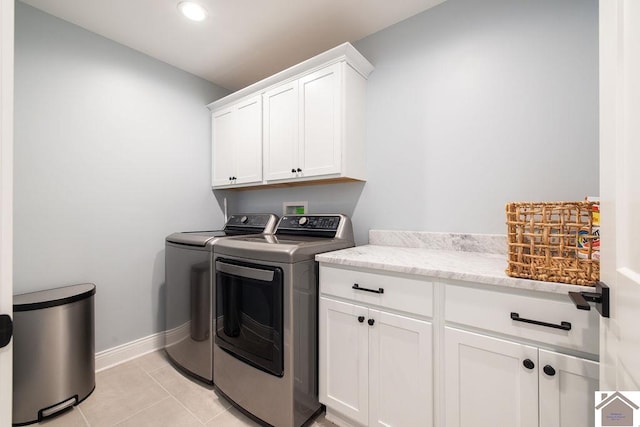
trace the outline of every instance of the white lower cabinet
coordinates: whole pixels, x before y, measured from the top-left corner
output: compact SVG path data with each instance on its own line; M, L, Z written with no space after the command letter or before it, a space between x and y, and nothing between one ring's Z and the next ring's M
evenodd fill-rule
M429 322L376 310L369 309L369 317L376 320L369 330L369 426L409 426L413 425L432 426L433 387L432 382L432 326Z
M528 369L523 366L523 361L528 360L537 367L538 356L536 348L508 341L446 327L445 332L445 378L446 426L451 427L473 426L480 427L510 426L515 427L538 427L538 376L535 369Z
M545 350L539 349L539 417L541 427L567 427L578 426L593 427L595 423L595 393L599 388L599 364L593 361Z
M594 426L594 394L598 387L598 363L584 359L546 350L512 341L458 329L446 326L445 331L445 418L447 427L487 427L502 426L525 427L555 427Z
M319 370L320 374L319 383L319 398L321 402L352 420L366 425L368 421L369 377L369 331L365 322L369 312L366 307L321 297L319 305L319 322L320 326L319 343Z
M364 426L433 426L432 327L430 322L325 297L320 297L320 401L327 406L328 411L333 411L351 422Z
M597 311L577 310L566 295L458 281L439 281L423 276L320 263L319 350L319 399L327 408L327 419L344 426L529 427L594 427L594 395L598 388L599 365L597 361L599 317Z

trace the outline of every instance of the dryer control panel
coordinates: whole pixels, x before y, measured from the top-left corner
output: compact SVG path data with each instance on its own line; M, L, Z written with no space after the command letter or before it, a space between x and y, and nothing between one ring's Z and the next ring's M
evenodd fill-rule
M278 235L286 234L291 235L302 235L318 237L331 238L337 237L341 223L346 217L342 215L320 214L314 215L287 215L282 217L279 222L275 234Z

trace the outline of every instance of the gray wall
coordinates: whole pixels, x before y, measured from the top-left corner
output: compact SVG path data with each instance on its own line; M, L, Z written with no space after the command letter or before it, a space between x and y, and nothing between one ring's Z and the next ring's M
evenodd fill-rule
M15 94L15 251L14 294L80 282L96 282L96 350L100 351L164 330L164 237L173 231L216 228L223 224L222 212L210 189L210 117L205 105L228 92L208 82L18 2L16 7Z
M504 205L507 201L534 200L574 200L598 193L598 5L596 0L447 0L443 4L359 41L354 45L377 67L369 78L366 133L368 178L366 184L348 184L241 192L230 196L230 208L242 211L273 211L281 213L283 201L309 201L309 210L317 212L339 211L352 215L358 243L367 243L367 230L372 228L505 234Z
M367 117L367 182L243 192L216 192L217 201L210 191L210 118L204 105L226 94L221 88L16 1L15 150L15 294L79 282L96 282L96 350L101 351L163 330L164 236L178 230L216 228L223 224L219 201L228 197L230 211L282 211L282 201L308 201L312 212L343 212L353 216L358 243L366 243L368 228L495 233L504 233L504 203L511 200L544 200L577 199L598 193L598 80L597 0L449 0L435 8L357 42L356 46L376 67L368 86Z

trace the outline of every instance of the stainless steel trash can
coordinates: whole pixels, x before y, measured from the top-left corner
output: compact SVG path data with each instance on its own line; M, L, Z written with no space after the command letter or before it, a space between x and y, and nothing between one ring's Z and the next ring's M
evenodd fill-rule
M14 296L13 401L13 425L25 425L38 422L82 401L90 395L95 388L94 299L96 288L94 284L80 284Z

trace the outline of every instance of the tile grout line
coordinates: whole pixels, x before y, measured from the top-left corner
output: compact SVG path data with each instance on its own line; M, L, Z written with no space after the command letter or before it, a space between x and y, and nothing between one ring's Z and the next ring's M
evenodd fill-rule
M118 426L136 416L142 412L155 406L172 397L171 395L168 396L156 402L151 405L146 407L135 413L111 425L114 427Z
M141 408L137 411L129 416L126 417L110 425L112 426L116 426L135 416L148 409L154 406L158 403L163 401L170 397L173 397L173 395L167 391L164 387L160 387L169 395L159 400ZM141 371L146 375L151 376L143 368L137 365L131 365L133 366ZM91 427L91 423L87 420L89 427ZM117 367L109 368L110 369L117 369ZM120 367L126 364L121 364ZM130 363L130 361L124 363ZM102 372L108 371L108 369L104 371ZM96 386L97 388L97 383Z
M133 417L150 408L172 396L172 395L168 394L170 395L158 400L158 401L148 405L141 408L137 411L129 416L126 417L121 420L120 420L113 424L110 425L112 426L116 426Z
M143 369L144 372L160 387L174 400L190 414L203 426L206 424L200 420L198 416L191 411L179 400L168 390L155 378L150 373ZM166 366L155 369L152 372L158 371ZM171 367L170 364L166 365Z
M91 425L80 407L80 403L79 405L78 403L77 408L87 427L91 427Z
M226 412L230 412L229 411L233 406L227 399L223 398L222 399L225 403L225 405L221 405L224 407L224 410L207 420L205 424L209 423L210 422L216 418L222 415ZM212 389L211 392L217 395L218 400L221 400L221 396L220 396L216 393L214 389Z
M189 381L193 381L183 375L179 370L177 370L168 360L163 366L157 367L148 371L142 368L154 381L170 395L175 398L176 401L198 420L201 424L205 425L210 422L214 419L228 411L234 406L224 398L223 400L228 404L223 406L224 410L212 417L207 419L206 421L200 421L199 417L191 411L184 405L167 389L160 384L151 374L160 370L166 367L169 367L177 372L184 380ZM212 389L209 391L215 394L215 390ZM205 387L197 382L196 382L200 386Z
M230 404L230 405L224 408L224 410L219 413L206 421L205 425L217 418L223 415L224 413L229 412L229 410L234 406ZM213 393L213 390L212 391Z
M204 425L210 422L214 419L229 411L233 406L232 404L225 399L222 400L227 403L223 406L224 410L210 418L205 421L200 421L199 417L191 411L176 398L175 400L182 406L200 422ZM175 398L173 394L159 383L151 374L152 373L164 368L168 366L176 371L179 375L183 376L183 374L174 368L170 362L162 366L149 371L145 371L154 381L170 395ZM187 381L192 381L184 376L183 379ZM214 388L209 391L215 394ZM195 383L199 385L199 383ZM218 395L219 401L220 399Z

